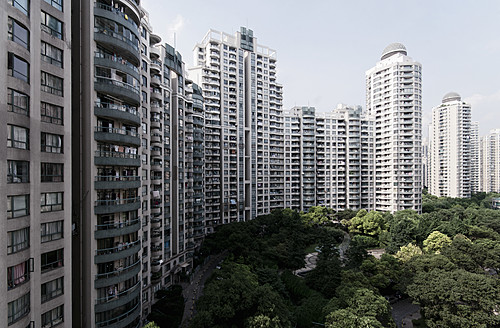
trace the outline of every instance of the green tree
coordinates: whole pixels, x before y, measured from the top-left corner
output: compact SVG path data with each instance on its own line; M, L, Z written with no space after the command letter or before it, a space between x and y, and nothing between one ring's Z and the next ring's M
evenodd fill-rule
M333 209L321 206L312 206L306 214L302 214L302 219L305 224L309 226L325 224L331 221L334 214Z
M354 313L348 309L341 309L333 312L328 315L326 321L325 326L328 328L384 328L384 326L375 318L371 316L358 315Z
M350 220L349 225L349 233L357 233L377 237L381 232L387 228L387 223L383 215L376 211L371 211L367 213L366 210L360 210L356 216Z
M423 243L424 247L424 252L431 253L439 253L442 248L451 244L452 242L451 238L444 234L438 231L433 231L427 238Z
M413 258L413 257L422 255L422 250L418 246L411 243L407 244L409 245L403 246L402 246L395 256L397 258L402 262L406 262Z
M495 278L481 274L471 273L461 269L450 271L435 269L427 272L418 272L414 278L413 282L408 288L408 294L421 305L421 309L429 328L446 327L479 328L500 327L500 316L496 314L499 310L500 298L499 280Z

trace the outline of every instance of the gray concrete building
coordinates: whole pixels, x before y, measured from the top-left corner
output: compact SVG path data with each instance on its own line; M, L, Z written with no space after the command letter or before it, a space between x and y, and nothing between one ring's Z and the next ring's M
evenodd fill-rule
M57 325L71 325L72 319L71 304L71 187L71 118L71 54L70 50L71 30L71 3L54 0L50 1L35 1L9 0L0 2L0 21L4 31L0 43L1 48L0 59L2 66L0 78L0 96L3 100L0 109L0 134L2 142L0 146L0 194L3 200L0 204L1 217L0 224L1 237L0 270L0 327L43 327Z

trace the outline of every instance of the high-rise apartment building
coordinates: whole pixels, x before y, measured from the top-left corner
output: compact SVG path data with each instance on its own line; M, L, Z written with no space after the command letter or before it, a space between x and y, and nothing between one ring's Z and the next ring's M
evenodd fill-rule
M385 48L380 61L372 68L366 72L366 90L367 112L375 118L375 138L374 142L375 160L375 209L382 211L394 211L412 209L421 212L422 176L422 109L421 96L422 92L421 77L422 66L407 55L406 47L399 43L393 43Z
M1 238L0 269L0 327L45 327L59 325L71 325L71 175L71 54L70 50L71 4L56 0L37 1L7 0L0 3L2 30L0 60L2 67L0 78L0 95L2 102L0 113L1 129L0 164L0 211L2 219L0 223Z
M443 97L442 102L439 106L433 108L432 113L432 124L430 148L430 182L429 180L430 193L439 197L470 197L471 191L471 106L461 100L461 96L454 92L450 92Z
M489 134L481 138L480 145L480 156L481 160L480 169L480 191L487 192L500 192L500 129L494 129L496 130L491 130Z
M284 113L285 125L285 207L303 211L307 211L312 206L324 205L337 211L347 209L373 209L374 204L373 193L374 184L373 167L373 135L374 123L373 118L363 113L360 106L353 107L340 104L332 112L324 113L317 113L313 107L295 107Z
M206 232L211 232L214 226L230 222L248 220L262 214L269 213L273 208L284 208L284 181L282 87L276 80L276 51L258 44L252 30L243 28L233 35L211 30L194 49L194 67L189 71L193 81L202 87L205 104L205 188Z
M73 184L73 258L80 259L73 263L73 327L139 327L155 301L155 292L173 283L178 283L183 275L190 273L196 235L198 242L203 230L204 213L202 174L200 168L203 164L203 100L200 88L187 78L181 55L167 44L161 44L161 38L153 32L147 13L136 0L116 1L99 0L93 3L74 1L73 38L73 58L82 65L73 65L73 88L78 96L73 97Z
M479 122L475 121L472 121L470 131L470 172L471 194L479 193L480 189L480 150L479 127Z
M430 157L429 150L429 140L425 137L422 142L422 168L423 186L424 188L428 188L429 184L429 170L430 160L429 155ZM430 124L430 127L432 127L432 124Z

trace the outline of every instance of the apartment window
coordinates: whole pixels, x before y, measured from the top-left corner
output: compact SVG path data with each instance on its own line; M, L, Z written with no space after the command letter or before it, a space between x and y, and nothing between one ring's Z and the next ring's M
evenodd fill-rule
M42 71L41 74L41 90L45 92L60 96L63 96L63 79L48 73Z
M63 210L63 192L53 192L51 193L42 193L41 196L41 212L50 212Z
M60 324L64 321L63 317L64 313L63 305L61 305L49 311L42 314L41 319L41 326L42 328L46 328L53 327Z
M43 41L41 41L41 56L42 60L51 64L58 67L63 67L63 50L60 49L54 46Z
M26 15L29 16L29 11L30 7L29 4L30 4L29 0L8 0L8 3L14 7L18 9Z
M25 149L29 149L29 130L26 128L8 124L7 126L8 130L7 148L8 147L12 148Z
M30 312L30 294L28 291L28 293L13 301L9 303L8 304L8 325L10 325L14 323L26 315Z
M63 0L44 0L45 2L49 4L53 7L61 11L63 11Z
M27 161L20 161L8 160L7 163L8 170L7 177L7 182L10 183L25 183L29 182L29 162Z
M8 91L8 96L7 101L8 107L8 111L29 116L29 96L25 94L9 88Z
M63 125L63 107L44 102L41 102L41 108L40 106L41 114L41 121L54 124Z
M20 57L14 54L9 52L8 55L8 74L13 77L17 78L28 83L29 83L29 63Z
M8 196L7 207L7 218L15 218L23 216L29 215L30 211L29 210L29 195L18 195L14 196Z
M23 250L29 248L29 227L17 230L8 232L8 239L7 252L8 254L12 254Z
M63 39L62 22L57 19L49 14L45 13L46 12L41 11L41 29L47 33L57 38L62 39Z
M48 282L41 285L41 301L42 303L50 300L64 293L63 288L63 277L61 277L54 280Z
M41 243L47 242L60 239L63 238L63 222L62 220L60 221L56 221L52 222L44 223L41 224Z
M41 182L63 182L64 166L63 164L57 163L41 163Z
M63 136L59 135L42 132L41 135L41 152L58 153L63 153Z
M7 276L8 290L12 289L30 280L30 272L32 272L32 265L30 265L31 260L28 260L11 267L8 267Z
M58 268L63 266L64 262L63 257L63 249L60 249L41 254L41 273L46 272L50 270Z
M18 22L10 17L8 17L8 39L17 43L23 47L29 50L29 33L28 29Z

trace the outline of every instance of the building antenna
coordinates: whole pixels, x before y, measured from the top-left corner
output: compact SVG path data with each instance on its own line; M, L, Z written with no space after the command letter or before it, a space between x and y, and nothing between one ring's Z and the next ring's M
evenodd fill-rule
M176 32L174 32L174 50L176 47Z

